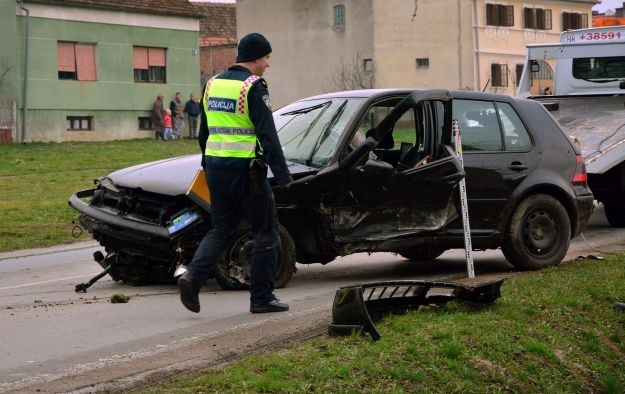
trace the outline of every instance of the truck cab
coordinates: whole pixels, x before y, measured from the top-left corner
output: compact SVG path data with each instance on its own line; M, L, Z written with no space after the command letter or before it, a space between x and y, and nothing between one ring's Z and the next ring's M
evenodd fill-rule
M528 46L526 62L519 84L517 96L524 98L537 95L536 88L533 83L534 76L541 72L541 67L551 67L555 62L555 71L553 75L553 82L550 88L552 95L586 95L609 94L625 94L625 26L617 26L566 31L561 34L560 42L555 44L540 44Z
M559 43L531 45L527 47L526 61L517 92L518 97L535 99L546 107L568 135L580 143L583 157L588 173L588 183L596 199L603 203L608 221L612 226L625 227L625 26L616 26L566 31L562 33ZM546 80L545 76L551 76L552 80Z

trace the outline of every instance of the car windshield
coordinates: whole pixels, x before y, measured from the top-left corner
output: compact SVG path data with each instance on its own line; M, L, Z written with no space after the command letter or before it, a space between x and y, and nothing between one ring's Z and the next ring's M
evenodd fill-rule
M353 117L364 99L360 98L329 98L302 101L291 104L279 109L273 114L278 134L284 153L285 158L290 161L319 168L326 166L336 151L339 139L345 130L346 126Z

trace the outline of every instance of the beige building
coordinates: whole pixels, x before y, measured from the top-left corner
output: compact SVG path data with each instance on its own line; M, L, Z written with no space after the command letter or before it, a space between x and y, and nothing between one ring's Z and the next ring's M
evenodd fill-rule
M559 1L481 0L262 0L237 0L237 30L239 38L252 31L262 32L270 41L273 48L270 69L266 73L274 106L280 106L297 99L316 94L351 88L379 88L402 87L462 89L514 94L528 44L557 42L562 31L575 28L590 27L592 7L598 0Z

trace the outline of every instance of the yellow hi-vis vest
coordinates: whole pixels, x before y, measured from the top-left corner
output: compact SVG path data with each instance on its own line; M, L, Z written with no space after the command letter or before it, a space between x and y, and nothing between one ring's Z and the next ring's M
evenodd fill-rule
M253 83L260 78L254 75L249 77L244 81L238 80L214 78L208 81L203 98L203 106L205 111L209 133L205 151L205 155L217 158L240 159L247 161L256 158L257 139L254 126L249 115L248 100L248 94Z

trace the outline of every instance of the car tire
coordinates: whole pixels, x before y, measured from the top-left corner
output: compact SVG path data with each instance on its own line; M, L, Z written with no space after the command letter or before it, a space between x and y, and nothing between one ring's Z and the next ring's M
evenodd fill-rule
M251 227L246 227L241 230L235 240L226 250L222 258L218 263L215 272L215 279L222 288L226 290L236 290L249 289L252 246L251 235ZM280 224L278 229L280 237L281 243L274 285L275 288L282 288L286 285L296 270L295 263L295 248L293 240L286 229Z
M528 197L521 202L514 211L502 243L502 251L507 260L515 266L522 269L537 269L559 264L566 254L570 243L571 233L571 226L568 214L564 207L558 200L551 196L543 194L537 194Z
M437 246L425 245L418 245L405 250L398 253L405 258L412 261L425 261L434 260L447 250L442 247Z
M609 223L612 227L625 227L625 193L619 197L621 198L614 198L604 201L603 202L605 214L607 219Z

